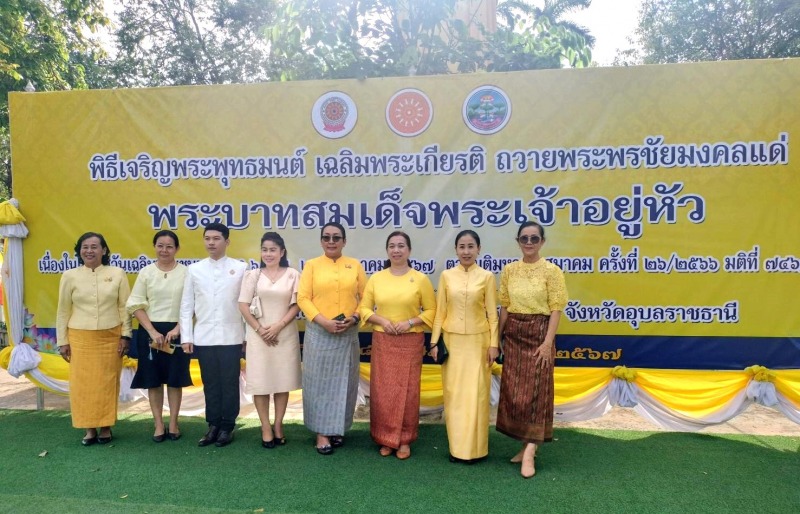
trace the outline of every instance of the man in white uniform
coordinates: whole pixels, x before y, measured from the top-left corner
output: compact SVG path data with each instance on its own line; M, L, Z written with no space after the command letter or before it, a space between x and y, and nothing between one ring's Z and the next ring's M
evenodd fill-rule
M227 257L226 252L229 245L229 229L221 223L211 223L204 228L204 246L210 257L191 265L187 269L180 312L181 339L184 352L196 355L199 361L204 390L208 431L199 442L200 447L215 443L218 448L232 442L236 419L239 413L239 389L240 361L244 336L243 320L238 307L238 297L244 272L247 266L244 262Z

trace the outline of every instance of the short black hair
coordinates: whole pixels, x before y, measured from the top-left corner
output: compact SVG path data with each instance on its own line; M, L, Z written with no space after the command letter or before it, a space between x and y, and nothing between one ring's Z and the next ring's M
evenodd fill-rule
M518 229L517 234L518 239L521 233L525 228L532 227L538 227L539 229L542 240L545 240L545 231L543 226L537 222L533 221L526 221L521 224Z
M345 228L340 223L336 222L327 222L322 228L320 234L321 238L324 233L325 228L329 227L333 227L339 229L341 232L343 240L347 241L346 240L346 235Z
M208 231L216 231L220 232L223 236L225 240L229 240L229 232L230 234L229 228L225 225L221 223L216 222L212 222L205 226L203 234L205 235Z
M180 248L179 239L176 233L170 230L161 230L156 233L153 238L153 246L155 246L159 238L164 237L168 237L172 238L176 248Z
M412 248L410 237L407 233L397 230L389 234L386 240L385 248L388 250L389 241L394 237L398 236L402 236L404 239L410 251ZM385 259L383 267L385 269L391 267L391 263L390 259ZM408 258L407 262L410 268L411 266L411 262Z
M80 255L80 248L85 240L96 236L100 241L101 245L104 250L104 253L101 259L101 263L104 265L109 265L110 261L110 250L103 235L96 232L87 232L79 237L74 249L79 264L83 266L84 262Z

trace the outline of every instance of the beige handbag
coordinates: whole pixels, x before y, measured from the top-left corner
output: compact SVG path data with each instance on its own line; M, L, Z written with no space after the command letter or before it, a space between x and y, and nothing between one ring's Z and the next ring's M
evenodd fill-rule
M254 288L254 296L251 301L249 307L249 311L255 318L260 319L263 315L263 311L260 299L257 293L257 284L261 274L260 270L254 270L254 272L251 272L251 276L254 276L256 284Z
M263 313L262 306L260 300L260 298L256 295L251 301L249 308L250 313L256 318L259 319L262 317Z

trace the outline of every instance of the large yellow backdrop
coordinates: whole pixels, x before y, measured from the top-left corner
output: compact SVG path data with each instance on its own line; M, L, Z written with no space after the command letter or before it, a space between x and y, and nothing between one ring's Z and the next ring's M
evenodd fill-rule
M398 227L412 235L414 264L436 281L440 271L454 264L453 238L460 229L473 228L483 237L481 265L498 273L504 264L519 257L514 238L519 221L535 218L547 227L544 253L565 270L571 299L560 331L558 364L572 366L737 369L758 363L773 368L798 368L800 261L797 153L790 144L800 131L800 60L783 60L318 82L11 94L14 191L32 234L25 242L25 302L31 314L28 339L41 350L51 349L58 281L63 270L76 265L72 247L80 234L91 229L105 234L117 264L133 275L153 257L150 242L155 229L174 228L183 240L179 257L188 261L203 257L201 230L205 222L222 221L233 228L229 255L257 262L260 235L267 229L282 232L294 267L319 254L318 231L325 221L339 221L348 228L347 253L362 260L369 271L378 270L387 233Z

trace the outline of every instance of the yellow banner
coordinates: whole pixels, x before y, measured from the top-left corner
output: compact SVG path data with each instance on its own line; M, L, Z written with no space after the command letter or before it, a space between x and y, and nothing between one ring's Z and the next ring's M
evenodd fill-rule
M560 360L574 364L684 367L670 359L685 359L686 367L797 366L800 251L798 244L800 182L790 144L800 129L800 59L383 79L11 94L14 191L31 232L25 243L25 297L37 345L49 346L60 273L76 264L73 246L79 234L90 230L104 233L116 263L133 275L153 258L151 240L155 229L172 228L181 236L181 260L203 259L202 226L218 220L232 227L230 255L257 263L261 233L272 229L284 235L293 267L321 253L318 230L326 221L338 221L348 229L346 253L362 260L369 273L380 269L386 236L397 227L411 234L415 267L429 274L435 286L440 271L455 264L454 238L459 229L472 228L482 236L481 265L498 273L504 264L520 257L514 238L520 221L534 218L546 226L545 254L565 270L571 299L560 329Z

